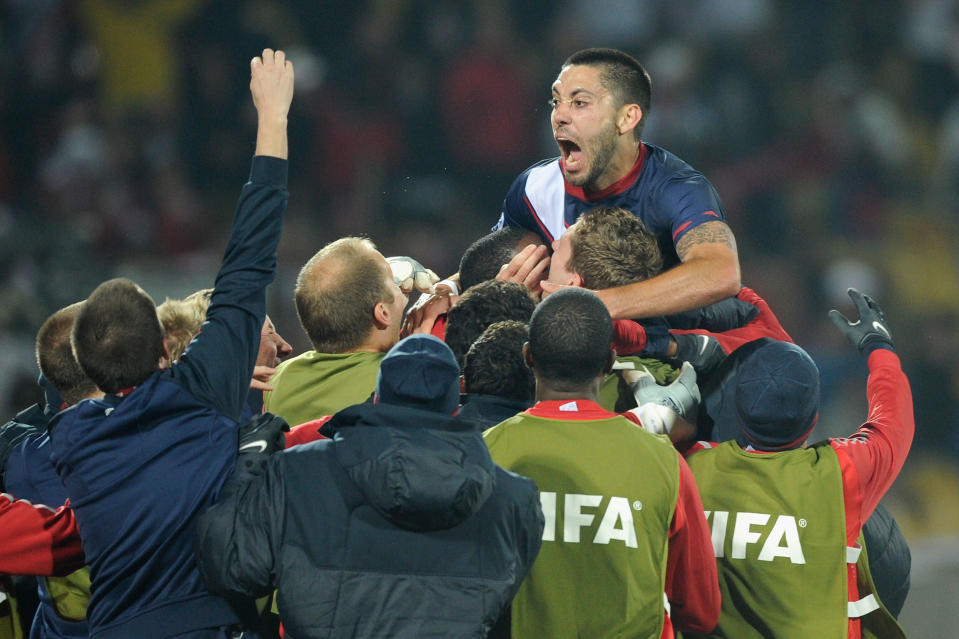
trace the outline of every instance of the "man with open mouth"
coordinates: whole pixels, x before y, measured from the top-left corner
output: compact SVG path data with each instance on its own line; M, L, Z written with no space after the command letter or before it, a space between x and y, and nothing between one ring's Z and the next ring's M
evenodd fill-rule
M737 294L740 288L740 271L735 239L725 220L719 196L706 178L674 154L640 139L650 107L650 77L640 63L624 52L612 49L587 49L573 54L564 62L550 92L551 124L561 156L539 162L522 173L509 189L497 227L521 226L541 235L548 244L557 241L582 213L598 205L619 206L631 211L657 236L667 268L662 274L645 281L597 292L614 318L638 318L669 314L700 307ZM547 293L558 288L547 281L542 285Z

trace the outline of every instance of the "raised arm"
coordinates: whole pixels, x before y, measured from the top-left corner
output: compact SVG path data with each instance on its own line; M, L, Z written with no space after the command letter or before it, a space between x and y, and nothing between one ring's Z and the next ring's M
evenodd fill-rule
M848 289L860 317L853 323L836 310L830 311L830 319L867 360L869 375L867 383L868 413L866 421L850 437L832 440L831 444L839 456L843 471L845 493L854 497L847 499L847 508L860 507L859 525L867 520L904 465L913 439L915 427L911 389L894 349L892 337L883 313L873 300L853 289ZM855 466L855 472L849 472L847 461Z
M172 375L197 396L215 406L223 413L238 419L245 403L259 345L260 334L266 311L266 288L273 280L276 268L276 251L287 201L287 141L286 124L293 91L293 69L283 52L264 49L262 56L252 59L250 88L258 115L257 143L249 180L243 187L238 203L232 231L215 284L206 322L193 345L174 367Z

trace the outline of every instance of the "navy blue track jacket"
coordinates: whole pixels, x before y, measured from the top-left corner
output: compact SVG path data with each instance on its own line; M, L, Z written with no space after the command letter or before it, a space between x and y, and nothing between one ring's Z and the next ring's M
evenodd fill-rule
M53 460L76 513L86 557L91 568L92 594L88 614L91 636L98 639L159 638L237 623L237 616L223 599L209 593L195 567L195 518L214 502L236 463L238 430L257 353L266 304L266 287L272 282L276 268L276 251L287 201L287 161L273 157L254 157L249 181L242 189L232 230L204 325L183 356L170 369L158 370L126 396L109 395L101 400L86 400L59 414L52 424Z

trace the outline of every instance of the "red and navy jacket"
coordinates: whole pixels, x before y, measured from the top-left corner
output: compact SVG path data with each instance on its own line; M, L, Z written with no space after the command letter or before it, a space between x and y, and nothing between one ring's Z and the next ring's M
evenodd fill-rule
M667 268L680 262L674 244L688 231L705 222L725 219L718 192L704 176L678 157L662 148L643 142L636 164L627 175L603 191L587 194L582 188L571 185L564 178L560 158L544 160L527 169L513 183L506 194L500 218L493 230L508 226L520 226L538 234L549 244L556 239L585 212L599 205L617 206L629 210L640 219L657 238Z
M0 493L0 527L3 531L3 541L0 545L0 573L28 575L65 575L83 566L85 561L73 511L64 506L55 510L47 506L32 504L28 501L16 500L9 494Z
M35 503L54 504L62 504L69 498L50 458L51 445L49 435L44 432L28 437L15 449L7 461L5 477L6 489L18 497ZM38 580L39 605L34 616L32 635L46 639L81 639L89 636L89 630L85 620L75 621L65 619L58 614L43 580Z
M275 157L254 157L249 181L242 188L233 227L202 330L175 365L156 372L129 393L84 401L58 414L51 423L52 458L75 510L91 574L92 594L87 614L91 638L165 637L238 623L237 615L225 600L210 593L197 570L194 551L196 518L214 503L236 463L238 437L266 310L266 287L272 282L276 268L276 251L287 201L287 162Z

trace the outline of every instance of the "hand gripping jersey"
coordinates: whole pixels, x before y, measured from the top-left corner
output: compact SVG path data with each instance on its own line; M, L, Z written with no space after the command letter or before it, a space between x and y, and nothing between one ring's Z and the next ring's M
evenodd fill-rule
M640 146L640 156L631 171L619 181L601 192L586 194L583 189L565 182L560 158L545 160L527 169L514 181L505 198L500 218L493 230L508 226L520 226L540 235L548 244L557 239L585 212L599 205L617 206L627 209L639 218L657 238L667 268L680 262L674 245L688 231L705 222L725 219L721 203L715 189L704 176L675 155L659 147L645 143Z
M632 390L618 371L622 370L637 370L644 366L652 375L658 385L667 385L675 380L679 376L680 370L665 362L657 359L631 355L617 357L613 371L604 378L600 392L600 405L604 408L613 412L622 413L636 407L637 404Z

